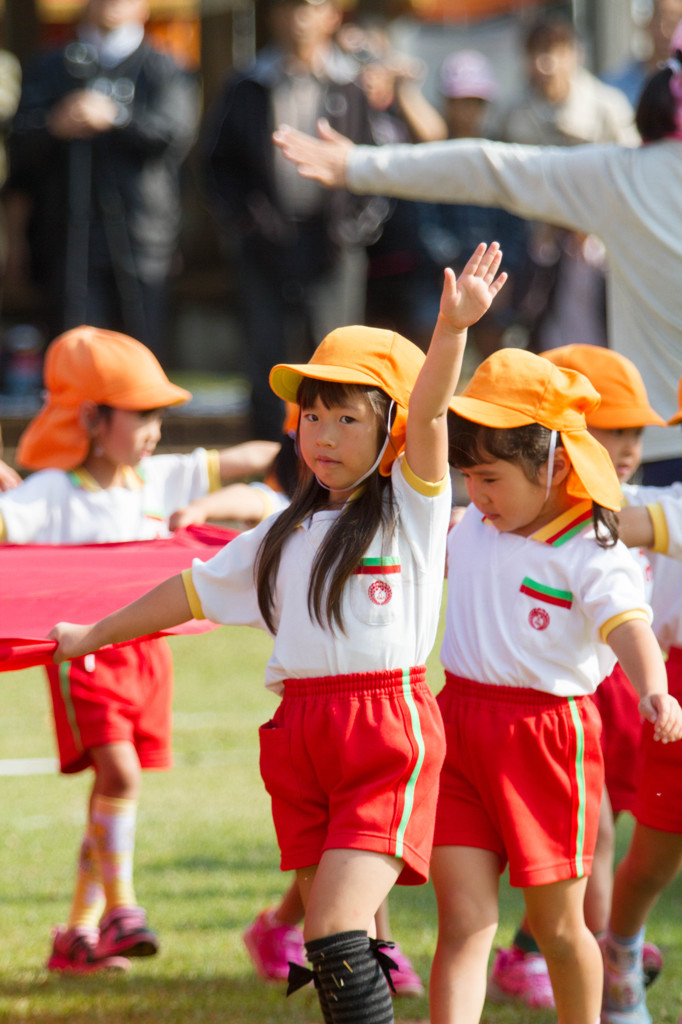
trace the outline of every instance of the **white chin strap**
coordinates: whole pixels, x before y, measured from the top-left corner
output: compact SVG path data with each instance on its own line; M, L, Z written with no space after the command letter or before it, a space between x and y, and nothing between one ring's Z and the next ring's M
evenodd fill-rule
M551 431L547 465L547 482L544 501L545 499L546 502L549 496L553 480L553 474L555 455L557 440L557 433L556 429Z
M390 440L390 433L392 425L392 415L395 405L395 401L391 400L388 412L387 420L388 426L386 437L380 450L372 466L352 484L345 488L335 488L342 493L352 492L363 482L375 472L381 462ZM315 473L315 478L320 487L329 491L331 489L319 479Z

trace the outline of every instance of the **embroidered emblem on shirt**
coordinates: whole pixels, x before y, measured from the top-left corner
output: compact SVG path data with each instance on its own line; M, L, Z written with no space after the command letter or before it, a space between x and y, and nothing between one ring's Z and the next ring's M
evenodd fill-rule
M377 580L370 585L368 589L368 594L371 601L377 605L385 605L392 599L392 590L389 584L382 580Z
M547 628L550 622L550 617L547 611L542 608L537 607L532 609L528 617L530 625L535 629L541 631Z

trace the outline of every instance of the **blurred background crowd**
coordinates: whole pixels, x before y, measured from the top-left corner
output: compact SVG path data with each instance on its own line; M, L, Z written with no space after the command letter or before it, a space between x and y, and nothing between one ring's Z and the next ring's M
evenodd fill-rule
M248 435L264 439L280 438L282 413L267 384L269 366L283 359L307 359L315 343L331 328L356 321L396 329L425 347L437 314L443 266L459 266L479 241L500 241L511 282L472 334L472 359L481 359L505 344L541 351L571 342L605 345L604 250L598 239L482 207L423 204L325 191L305 180L273 148L269 135L278 122L313 131L319 116L356 141L376 145L478 136L543 146L611 142L638 145L632 112L647 74L666 59L673 30L682 16L682 0L579 0L538 4L532 0L4 0L0 77L2 216L0 227L0 420L33 413L40 400L42 352L53 336L82 322L124 331L149 345L167 370L230 377L239 380Z

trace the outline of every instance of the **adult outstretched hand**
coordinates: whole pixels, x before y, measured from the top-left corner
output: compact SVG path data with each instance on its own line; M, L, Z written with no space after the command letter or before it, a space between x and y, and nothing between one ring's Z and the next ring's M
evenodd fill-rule
M297 165L299 173L304 177L314 180L328 188L343 188L346 184L346 167L349 152L355 145L351 140L332 129L326 119L320 119L317 124L318 138L307 134L283 124L272 134L273 141L287 158Z

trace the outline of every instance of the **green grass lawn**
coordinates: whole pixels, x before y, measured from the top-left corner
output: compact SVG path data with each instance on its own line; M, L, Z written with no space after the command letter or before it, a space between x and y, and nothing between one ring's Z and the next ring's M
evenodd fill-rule
M278 871L278 858L268 801L257 768L257 726L272 714L277 700L262 687L262 673L270 644L265 636L250 630L222 629L203 636L172 639L176 666L175 736L176 767L170 772L145 774L139 817L136 868L136 891L162 941L160 956L137 960L126 976L71 979L51 976L44 969L52 927L67 915L89 781L87 775L65 778L55 774L5 775L0 856L0 900L3 910L0 950L0 1022L47 1024L194 1024L265 1024L282 1021L305 1024L321 1020L313 991L303 990L286 1000L282 987L265 985L256 977L241 942L241 932L261 908L277 900L289 880ZM0 771L11 758L51 758L54 754L47 694L41 670L1 675L4 714L0 720ZM682 887L678 882L658 905L648 933L666 949L666 967L648 999L654 1020L675 1022L682 1009L682 927L680 917ZM397 888L390 898L393 931L426 980L436 937L436 915L431 887ZM549 1024L554 1014L486 1005L484 1020L490 1024L533 1021ZM502 881L500 943L509 942L520 914L521 898ZM426 998L396 1001L396 1020L403 1023L429 1020ZM436 650L430 661L432 686L442 685ZM626 824L619 835L621 851L628 837Z

